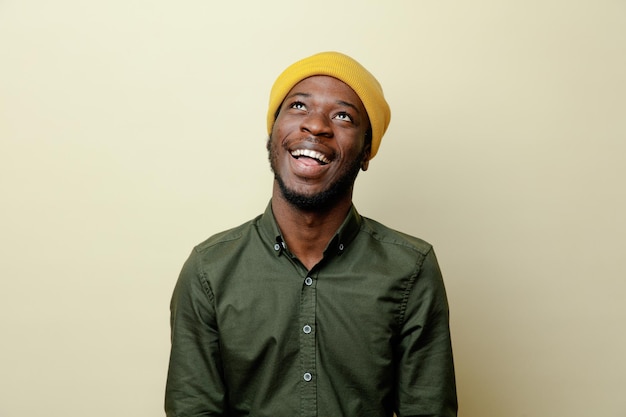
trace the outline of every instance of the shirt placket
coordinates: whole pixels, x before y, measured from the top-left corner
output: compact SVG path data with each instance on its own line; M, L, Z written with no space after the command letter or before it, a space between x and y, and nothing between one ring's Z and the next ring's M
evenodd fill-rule
M316 292L317 274L308 273L303 282L301 294L300 323L300 355L301 387L300 391L301 395L301 416L314 417L317 415L317 394L316 351L315 347L316 331L315 315L316 307Z

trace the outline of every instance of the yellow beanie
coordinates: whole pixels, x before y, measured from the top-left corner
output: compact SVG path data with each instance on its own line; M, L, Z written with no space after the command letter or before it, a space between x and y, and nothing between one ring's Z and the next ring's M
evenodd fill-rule
M327 75L338 79L351 87L361 100L368 114L372 130L372 139L370 160L376 155L382 138L389 124L391 115L389 106L385 100L381 86L371 73L355 60L343 54L336 52L323 52L301 60L288 67L276 80L271 90L267 118L268 134L271 134L276 114L284 99L291 89L298 83L306 78L317 75Z

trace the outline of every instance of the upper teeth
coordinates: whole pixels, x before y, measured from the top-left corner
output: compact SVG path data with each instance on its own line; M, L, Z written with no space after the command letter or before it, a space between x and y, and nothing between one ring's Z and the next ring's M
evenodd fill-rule
M325 156L319 152L307 149L298 149L291 152L292 156L296 157L303 156L304 156L315 159L321 162L326 164L330 163L330 160Z

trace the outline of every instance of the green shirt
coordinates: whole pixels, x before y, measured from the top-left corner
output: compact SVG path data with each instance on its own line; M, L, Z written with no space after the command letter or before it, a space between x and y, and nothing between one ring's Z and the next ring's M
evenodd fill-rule
M457 406L454 372L449 329L448 305L441 275L432 247L422 240L400 233L359 215L354 207L325 250L323 260L308 271L285 245L272 213L270 204L263 215L234 229L215 235L195 248L183 268L174 291L171 304L172 343L165 402L168 417L218 416L290 417L301 416L338 417L390 417L395 412L399 416L456 416Z

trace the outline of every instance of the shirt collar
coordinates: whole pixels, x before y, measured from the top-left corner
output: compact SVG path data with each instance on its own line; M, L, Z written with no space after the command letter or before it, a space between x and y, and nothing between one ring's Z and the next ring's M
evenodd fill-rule
M355 238L361 226L362 218L356 209L354 205L352 205L344 221L328 244L324 252L325 257L334 254L341 255ZM266 240L278 257L282 252L288 250L277 223L272 210L270 201L259 221L259 228Z

